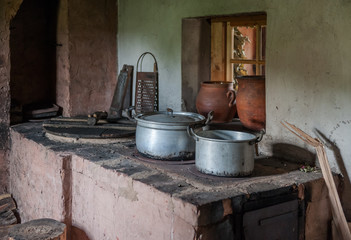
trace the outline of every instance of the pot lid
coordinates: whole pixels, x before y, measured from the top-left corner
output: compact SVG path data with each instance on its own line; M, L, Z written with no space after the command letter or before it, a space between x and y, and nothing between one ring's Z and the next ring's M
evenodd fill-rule
M172 110L168 109L168 111L155 112L140 114L135 117L138 121L142 121L156 123L162 124L183 125L187 125L195 123L199 123L205 120L205 117L199 114L190 112L173 112Z
M257 139L256 135L250 133L238 131L226 130L208 130L204 131L200 131L196 133L196 137L197 137L204 140L209 141L221 142L230 143L249 142L254 140Z

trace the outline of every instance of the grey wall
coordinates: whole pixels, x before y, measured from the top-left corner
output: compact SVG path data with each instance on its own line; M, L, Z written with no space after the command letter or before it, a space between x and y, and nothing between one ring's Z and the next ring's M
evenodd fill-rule
M207 0L154 0L150 1L138 0L131 1L119 0L118 48L119 70L123 64L135 65L139 55L147 50L154 53L159 63L160 95L160 110L171 107L179 111L181 107L182 85L181 51L182 18L254 12L267 12L266 81L266 104L267 120L266 129L267 133L264 139L260 144L260 151L266 154L271 154L274 150L278 153L288 149L291 157L298 157L303 160L312 154L301 154L293 149L308 149L313 152L311 148L305 145L281 125L280 121L287 120L313 136L317 130L324 135L332 148L327 150L329 159L333 168L337 170L338 166L344 165L346 169L343 173L351 175L351 150L350 146L351 126L351 70L349 66L351 58L351 34L349 30L351 26L351 1L345 0L330 1L326 0L293 1L283 0L219 0L215 1Z
M181 88L182 111L189 111L196 112L196 105L195 105L197 93L200 88L201 82L206 81L210 81L211 75L210 69L211 59L211 22L204 18L198 19L191 18L189 19L183 19L182 24L182 41L181 64L181 71L182 75Z

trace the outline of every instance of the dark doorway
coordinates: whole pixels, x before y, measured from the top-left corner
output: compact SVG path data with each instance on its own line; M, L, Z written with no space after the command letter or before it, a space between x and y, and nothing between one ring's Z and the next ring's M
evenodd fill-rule
M10 81L11 97L11 125L25 121L26 117L25 113L26 109L38 107L46 107L55 102L56 98L56 34L57 24L58 4L59 0L24 0L17 14L12 20L10 24L10 31L11 73Z

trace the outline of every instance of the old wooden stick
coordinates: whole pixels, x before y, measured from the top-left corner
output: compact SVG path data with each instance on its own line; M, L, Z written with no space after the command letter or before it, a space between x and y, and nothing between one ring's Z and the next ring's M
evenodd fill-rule
M285 121L280 123L286 128L306 143L314 147L316 150L319 162L321 167L322 173L326 183L328 189L329 197L331 203L332 213L335 225L336 228L343 240L351 240L351 234L345 217L337 190L330 167L324 147L323 143L317 138L313 138L294 125L291 124Z

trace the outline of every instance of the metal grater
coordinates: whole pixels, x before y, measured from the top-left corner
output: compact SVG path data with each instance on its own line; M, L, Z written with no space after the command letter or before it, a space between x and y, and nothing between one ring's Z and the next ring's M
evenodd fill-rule
M137 62L136 86L135 91L135 110L136 114L141 113L158 111L158 70L156 58L153 54L149 52L144 52L139 58ZM142 72L142 63L144 58L148 53L153 57L154 61L154 72ZM140 65L140 72L139 69L139 63Z

